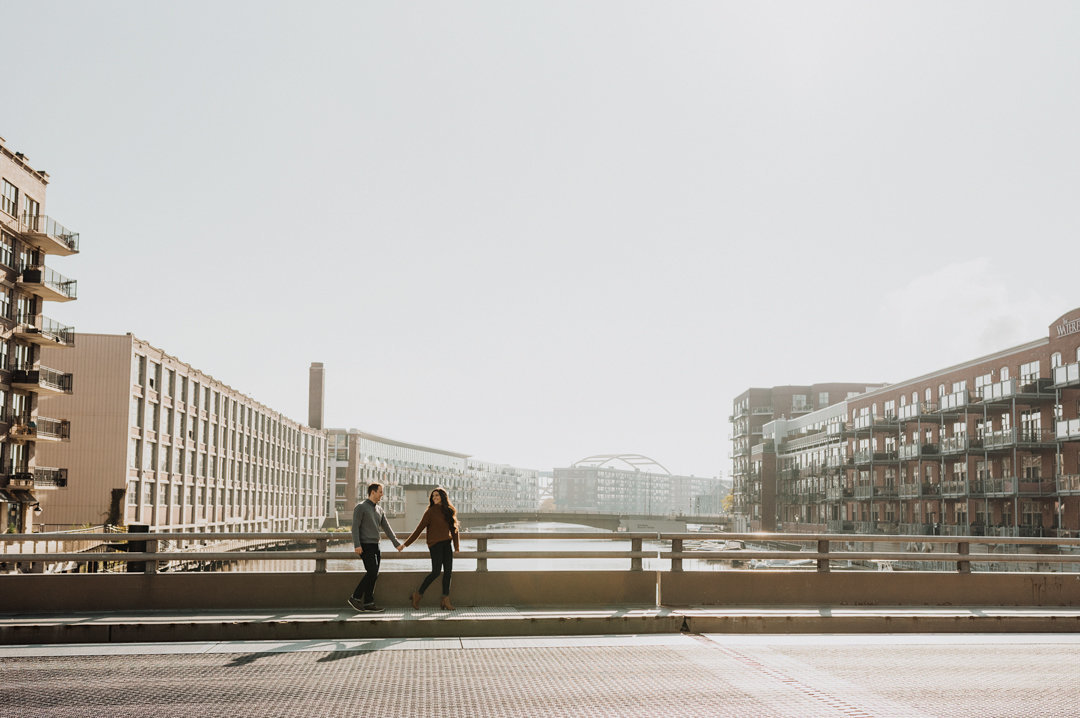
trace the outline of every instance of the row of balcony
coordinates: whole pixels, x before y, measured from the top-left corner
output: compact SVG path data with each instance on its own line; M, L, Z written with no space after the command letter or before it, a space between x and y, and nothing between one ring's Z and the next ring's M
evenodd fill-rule
M825 499L831 503L848 499L868 499L877 498L896 499L986 497L1003 497L1024 496L1028 497L1049 496L1055 494L1080 493L1080 479L1075 475L1061 475L1056 478L1025 477L992 478L976 479L969 482L965 480L948 480L937 483L924 482L887 485L857 484L853 486L837 485L828 486L825 490Z
M1057 530L1031 525L989 526L978 523L967 524L907 523L895 521L865 521L829 520L826 527L830 533L842 533L928 536L932 535L955 536L1020 537L1034 537L1053 536Z

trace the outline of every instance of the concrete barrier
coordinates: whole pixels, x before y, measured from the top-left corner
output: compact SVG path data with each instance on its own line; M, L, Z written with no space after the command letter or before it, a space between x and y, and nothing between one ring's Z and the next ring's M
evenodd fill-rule
M787 606L810 605L854 606L1080 606L1080 573L1002 573L878 572L867 571L835 572L750 570L745 571L689 572L660 572L659 577L659 601L664 606Z
M296 608L342 608L361 577L362 573L283 573L227 572L221 573L129 574L45 574L0 576L0 613L27 613L87 611ZM615 571L492 571L455 573L451 594L455 605L535 607L553 606L656 605L657 575L653 572ZM382 572L378 581L375 598L378 604L389 607L405 606L427 572ZM442 590L439 579L425 593L424 605L436 607Z

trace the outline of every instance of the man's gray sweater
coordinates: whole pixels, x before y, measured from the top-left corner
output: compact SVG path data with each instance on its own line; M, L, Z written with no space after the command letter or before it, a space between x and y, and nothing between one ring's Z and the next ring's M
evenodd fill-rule
M380 539L379 533L381 529L393 543L395 547L399 546L400 542L389 525L383 511L377 504L367 499L356 505L353 513L352 538L355 549L362 544L378 544Z

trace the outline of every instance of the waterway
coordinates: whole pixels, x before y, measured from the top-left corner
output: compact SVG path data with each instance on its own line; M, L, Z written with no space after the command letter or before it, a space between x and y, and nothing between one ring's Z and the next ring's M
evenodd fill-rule
M487 551L491 553L502 551L524 552L577 551L608 552L627 552L631 550L631 540L605 538L618 533L581 525L549 522L528 522L485 527L476 531L488 533L536 533L536 539L488 539ZM631 558L614 557L610 558L586 559L534 558L487 558L488 571L625 570L630 568ZM385 538L381 543L383 559L380 571L430 571L430 561L422 541L412 544L406 552L419 552L420 559L404 559ZM226 564L222 570L258 572L309 572L314 570L315 560L255 560ZM684 569L699 571L728 570L731 563L709 560L683 559ZM331 572L363 571L361 560L327 560L327 570ZM643 570L668 570L671 561L654 557L642 559ZM545 538L545 533L596 533L598 539L561 539ZM644 540L642 544L642 551L656 552L670 550L670 543ZM475 571L477 560L455 558L454 570ZM476 551L476 541L465 533L460 536L461 551ZM331 550L349 550L352 541L332 544Z

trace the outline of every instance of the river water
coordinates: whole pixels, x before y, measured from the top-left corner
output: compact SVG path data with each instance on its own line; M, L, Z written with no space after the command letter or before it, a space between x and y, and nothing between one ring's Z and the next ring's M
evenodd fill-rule
M619 534L592 527L554 522L531 522L486 527L478 530L487 533L536 533L536 539L488 539L488 552L508 551L529 552L564 551L625 552L631 551L631 541L605 538ZM618 557L593 559L521 558L500 559L488 557L488 571L630 570L631 559ZM403 559L385 538L381 544L383 558L380 571L430 571L430 561L424 543L420 541L407 548L408 553L420 551L421 559ZM275 572L309 572L314 570L315 560L255 560L226 564L223 571ZM705 571L730 569L730 563L710 560L684 559L683 565L686 570ZM363 571L362 562L358 559L328 560L326 569L332 572ZM545 538L544 533L597 533L598 539L559 539ZM655 558L643 558L643 570L666 570L670 568L670 560ZM644 540L641 545L644 551L670 550L670 543ZM475 571L477 560L455 558L454 570ZM461 534L460 551L476 551L476 540ZM331 544L331 550L351 550L351 542L347 539L341 543Z

